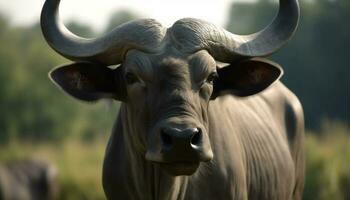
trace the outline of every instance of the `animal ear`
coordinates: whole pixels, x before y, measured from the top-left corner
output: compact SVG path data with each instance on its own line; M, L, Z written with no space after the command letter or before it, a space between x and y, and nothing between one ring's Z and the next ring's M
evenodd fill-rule
M124 82L122 77L121 66L113 70L105 66L94 63L86 62L77 62L67 65L61 66L53 70L48 74L53 82L66 92L72 96L80 100L87 101L94 101L98 100L102 98L111 98L122 101L126 98L125 91Z
M238 63L229 65L225 67L218 69L218 73L219 77L214 83L214 89L212 99L224 93L232 93L237 96L243 97L253 95L258 93L262 91L268 87L276 81L282 76L283 72L282 68L278 64L266 59L260 58L255 58L243 61Z

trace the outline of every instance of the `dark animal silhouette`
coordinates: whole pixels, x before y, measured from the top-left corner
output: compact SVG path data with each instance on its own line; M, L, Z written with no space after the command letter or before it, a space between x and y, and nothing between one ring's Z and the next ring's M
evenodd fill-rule
M53 165L43 161L34 159L27 159L25 160L18 160L5 163L0 165L0 200L52 200L56 199L58 193L57 172L56 168Z

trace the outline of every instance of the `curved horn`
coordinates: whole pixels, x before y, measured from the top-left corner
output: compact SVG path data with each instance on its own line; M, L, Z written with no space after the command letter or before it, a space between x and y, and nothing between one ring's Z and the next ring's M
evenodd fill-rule
M151 19L135 20L117 27L109 33L101 37L90 39L77 36L69 31L59 20L58 7L59 9L60 0L46 0L41 13L41 26L44 37L48 43L56 52L69 59L74 60L93 61L108 65L121 63L124 55L128 49L133 48L139 49L145 51L154 51L164 37L166 30L161 24Z
M298 0L280 0L279 12L271 24L264 29L256 33L249 35L239 35L233 34L210 23L195 19L183 19L176 22L172 28L173 37L178 44L178 47L190 51L194 51L200 49L206 49L218 60L224 62L231 62L242 57L258 57L267 56L278 50L280 48L292 37L298 25L299 17L300 14Z

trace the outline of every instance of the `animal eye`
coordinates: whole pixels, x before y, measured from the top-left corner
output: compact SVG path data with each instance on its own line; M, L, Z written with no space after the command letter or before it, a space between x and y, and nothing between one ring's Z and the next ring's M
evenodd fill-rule
M217 72L213 72L207 77L206 82L210 84L213 84L214 82L218 77L218 76Z
M135 83L139 81L136 75L130 72L127 72L125 75L125 79L127 84L130 85Z

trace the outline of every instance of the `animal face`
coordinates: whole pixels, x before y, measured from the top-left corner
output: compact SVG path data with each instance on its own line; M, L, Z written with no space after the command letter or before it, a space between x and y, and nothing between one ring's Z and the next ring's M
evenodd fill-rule
M217 70L215 60L205 51L200 51L191 55L183 54L174 49L172 51L157 55L148 55L139 51L132 51L127 54L126 61L123 65L123 72L126 85L127 97L128 101L127 106L134 120L135 125L139 130L134 131L138 133L139 143L145 144L145 156L147 160L158 163L172 174L192 174L197 168L201 161L208 161L212 159L213 155L210 145L208 134L208 106L213 90L213 84L217 76Z

